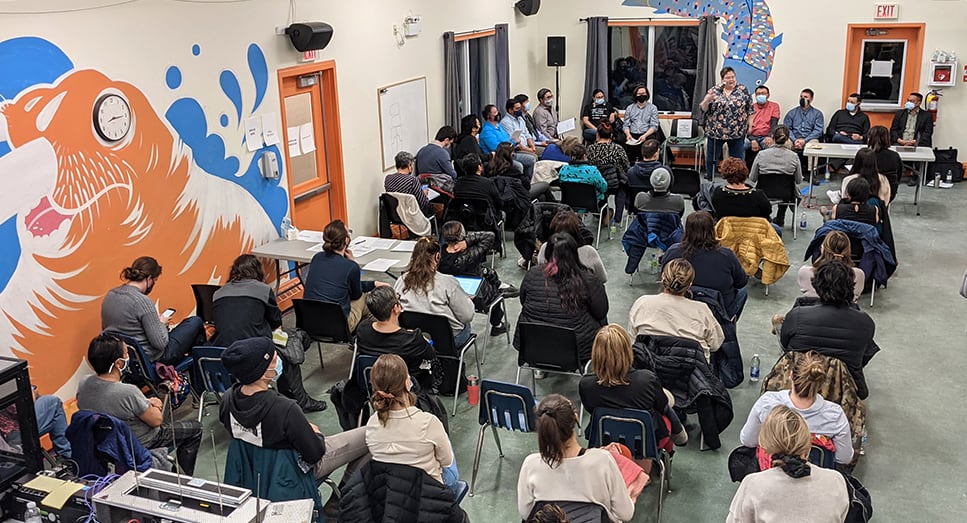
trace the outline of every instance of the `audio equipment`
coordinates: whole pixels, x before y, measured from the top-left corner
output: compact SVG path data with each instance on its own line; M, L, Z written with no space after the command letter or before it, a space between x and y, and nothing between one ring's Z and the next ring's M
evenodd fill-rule
M294 23L285 29L285 34L289 36L292 44L298 51L303 52L310 50L323 49L328 45L333 35L333 28L330 24L323 22L305 22L303 23Z
M523 15L528 16L536 15L539 10L541 4L540 0L520 0L514 5Z
M565 36L547 36L547 65L550 67L558 67L565 66L566 59L565 46Z

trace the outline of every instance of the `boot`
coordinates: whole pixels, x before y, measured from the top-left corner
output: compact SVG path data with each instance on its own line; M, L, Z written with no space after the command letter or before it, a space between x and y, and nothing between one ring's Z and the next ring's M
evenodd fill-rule
M282 357L283 365L283 373L278 382L278 389L281 394L296 401L304 412L313 412L322 411L327 408L326 402L314 399L309 396L305 390L301 372L301 366L292 364Z

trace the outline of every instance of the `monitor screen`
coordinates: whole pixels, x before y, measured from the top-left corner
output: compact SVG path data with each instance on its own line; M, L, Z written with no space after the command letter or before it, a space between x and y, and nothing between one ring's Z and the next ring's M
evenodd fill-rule
M477 277L455 276L455 277L465 292L471 297L475 297L479 289L482 282L482 278Z

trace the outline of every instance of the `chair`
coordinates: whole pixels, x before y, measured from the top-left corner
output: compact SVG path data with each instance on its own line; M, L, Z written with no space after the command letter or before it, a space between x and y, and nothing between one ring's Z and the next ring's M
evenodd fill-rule
M671 125L671 134L663 143L663 147L662 158L668 158L668 148L676 148L684 150L690 149L695 151L695 159L694 164L696 173L700 170L702 163L700 160L705 147L705 135L698 121L694 119L690 120L690 130L686 133L685 126L680 124L686 119L674 119Z
M575 523L612 523L608 512L603 506L589 502L561 501L555 500L553 501L539 501L535 503L530 515L531 517L547 505L555 505L564 512L570 522Z
M589 447L601 447L613 442L621 443L630 449L635 460L652 459L659 468L658 519L660 523L662 516L664 496L670 488L672 454L658 448L654 430L654 422L648 411L632 409L616 409L603 407L593 410Z
M788 174L772 173L761 173L758 178L756 184L756 188L762 190L766 195L774 206L783 206L788 207L792 214L791 226L793 233L793 239L797 239L796 210L801 200L801 195L796 185L794 176Z
M347 318L339 304L321 301L295 298L292 301L296 316L296 327L305 330L312 340L316 343L320 361L320 367L325 368L321 343L327 343L352 345L353 341Z
M570 207L577 213L586 213L597 217L597 227L595 248L598 248L600 242L601 228L603 217L603 213L607 206L607 200L598 201L595 187L589 184L573 182L560 182L561 194L561 203Z
M822 468L833 469L835 468L835 453L822 446L813 443L809 455L809 462Z
M494 301L487 306L486 315L488 319L490 318L494 309L499 307L503 312L502 326L505 327L505 333L509 345L511 343L510 334L510 327L503 294L500 294ZM489 342L490 336L488 332L488 335L484 337L483 347L480 351L480 363L481 365L485 363L486 352Z
M418 328L425 334L429 335L434 347L438 359L445 359L458 362L457 373L453 398L453 407L451 415L456 415L456 406L463 374L464 363L467 350L472 346L475 352L477 375L481 375L480 364L480 358L476 343L477 334L472 334L463 346L457 347L454 341L453 332L446 317L411 311L404 311L399 318L400 325L405 328L412 329Z
M122 474L130 470L145 471L152 467L152 455L133 434L130 428L124 421L107 414L83 410L74 413L65 434L72 446L72 459L77 465L77 473L81 476L92 474L99 476L105 476L110 472Z
M221 286L217 285L203 284L192 284L191 287L194 295L196 306L196 314L201 317L205 324L214 324L213 301L213 295Z
M532 387L535 392L537 387L535 372L538 370L551 373L571 375L581 377L586 375L590 364L590 360L582 367L580 360L576 334L574 329L540 323L520 322L518 328L520 343L516 383L519 384L521 369L530 369L532 376ZM579 423L583 424L583 409L579 407Z
M104 331L103 334L112 335L117 337L130 347L128 368L125 372L129 380L133 379L138 386L147 385L156 396L166 397L165 392L160 387L163 380L158 375L154 364L144 351L139 342L127 335L112 331ZM182 373L190 370L193 364L193 359L189 356L173 367L177 372Z
M623 227L626 231L631 220L639 211L635 205L635 201L639 193L647 193L651 188L643 186L626 186L625 191L626 196L625 203L625 215Z
M482 198L454 197L449 203L444 213L444 222L452 220L458 221L464 225L466 231L491 231L499 241L495 251L502 257L506 256L504 244L505 240L504 221L501 209L494 209L490 201Z
M669 189L670 193L682 195L692 200L700 192L701 186L701 176L699 171L695 169L672 168L673 178L673 182Z
M871 289L870 307L874 306L876 288L881 285L885 288L888 280L896 268L896 263L888 245L875 232L874 226L848 220L837 219L828 221L817 230L804 255L804 261L811 259L815 261L819 257L823 240L832 230L839 230L845 233L849 237L851 245L851 258L855 266L863 271L866 277L867 284ZM876 275L885 276L882 282Z
M215 395L217 405L224 393L232 387L237 381L224 366L221 360L222 351L226 350L222 347L206 346L193 347L192 356L196 366L196 374L201 378L203 387L199 395L198 421L201 421L206 404L205 395L209 393Z
M411 230L402 219L398 212L398 199L391 194L384 193L379 196L378 215L378 227L379 237L384 238L397 238L398 236L394 234L393 229L401 227L407 231L407 237L401 239L414 239L419 236ZM431 215L428 219L431 233L436 232L436 215Z
M366 399L367 403L371 401L373 394L371 379L371 375L372 369L379 357L371 355L358 355L354 354L354 357L351 372L355 372L356 381L360 388L363 395ZM362 426L365 408L360 411L357 426Z
M534 408L536 403L531 390L524 386L497 381L484 379L481 383L478 420L480 425L475 455L469 495L473 497L479 466L485 429L491 427L500 457L504 456L497 431L498 427L512 432L516 430L526 433L535 431L535 422Z

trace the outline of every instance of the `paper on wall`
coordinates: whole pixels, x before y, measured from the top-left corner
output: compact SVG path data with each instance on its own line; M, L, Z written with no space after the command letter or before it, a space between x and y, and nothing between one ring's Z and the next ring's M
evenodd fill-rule
M261 121L262 133L263 139L265 144L270 146L280 144L276 114L274 113L269 113L262 116Z
M263 143L263 135L261 118L257 117L245 118L244 125L246 137L246 142L248 151L253 152L262 147Z
M312 152L316 150L313 126L312 122L301 125L299 128L299 141L301 149L304 154Z
M893 60L886 61L872 60L871 63L869 77L886 77L888 78L893 76L893 67L894 63Z
M299 127L287 127L287 140L289 157L292 158L300 156L302 152L299 145L299 133L300 131Z
M557 126L557 132L559 136L564 134L575 129L575 118L571 118L566 120L560 121Z

